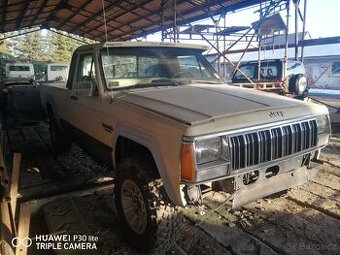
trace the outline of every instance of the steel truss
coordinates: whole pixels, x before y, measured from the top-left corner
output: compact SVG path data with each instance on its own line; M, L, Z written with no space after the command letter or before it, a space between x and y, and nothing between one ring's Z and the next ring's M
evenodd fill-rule
M212 12L211 18L214 25L194 24L189 20L184 18L181 11L176 7L181 0L162 0L161 6L162 34L162 41L169 41L178 42L184 40L203 40L207 42L216 53L216 56L212 62L224 77L226 71L221 67L221 63L226 61L233 65L237 69L241 60L236 64L229 60L227 55L232 52L238 52L239 50L234 51L235 46L242 43L247 45L242 51L242 57L246 51L250 48L251 43L257 43L258 59L260 64L262 50L268 49L268 46L261 45L261 42L277 36L284 36L285 40L284 46L285 50L285 54L284 58L288 58L288 46L291 46L288 42L290 9L290 2L292 2L294 7L295 37L294 45L295 49L295 59L303 59L303 43L301 46L301 56L298 55L299 49L299 40L298 36L299 28L299 22L302 21L302 40L304 40L305 30L306 4L306 0L304 0L304 8L302 12L300 9L300 0L264 0L259 3L254 3L254 6L259 8L254 12L259 14L259 18L258 25L265 21L265 19L278 13L285 12L286 16L284 21L285 29L274 30L266 34L261 34L257 29L252 26L246 27L227 27L227 16L235 10L225 10L225 12L217 14ZM173 20L171 27L164 24L169 20L169 12ZM273 43L272 49L277 48Z

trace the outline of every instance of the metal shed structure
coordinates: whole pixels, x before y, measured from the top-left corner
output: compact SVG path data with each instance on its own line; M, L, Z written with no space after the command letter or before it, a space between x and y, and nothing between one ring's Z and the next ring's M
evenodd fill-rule
M259 4L275 2L285 2L287 1L269 0L11 0L0 0L0 14L1 18L0 33L15 31L23 29L32 28L48 29L52 28L98 41L106 40L106 31L108 36L107 40L129 40L135 38L142 37L148 34L171 28L176 29L176 26L214 16L214 15L223 14L243 8Z

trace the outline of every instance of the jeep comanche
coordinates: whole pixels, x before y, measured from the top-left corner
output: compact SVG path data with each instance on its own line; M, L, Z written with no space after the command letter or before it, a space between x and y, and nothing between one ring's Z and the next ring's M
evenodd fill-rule
M79 47L73 55L67 84L49 84L40 86L41 101L49 120L52 143L55 153L66 153L70 148L71 142L76 142L98 160L110 164L115 171L115 201L119 218L128 239L139 249L157 249L173 238L180 213L179 208L191 203L202 209L202 187L220 188L231 194L230 199L232 208L238 208L244 204L303 183L316 174L311 165L318 161L320 150L328 144L330 131L328 111L326 107L263 92L230 86L225 83L202 55L205 47L194 45L150 42L108 42Z

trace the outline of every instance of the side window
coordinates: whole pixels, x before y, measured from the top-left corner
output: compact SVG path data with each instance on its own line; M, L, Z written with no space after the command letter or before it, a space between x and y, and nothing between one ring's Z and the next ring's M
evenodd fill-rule
M242 71L241 72L237 70L235 74L234 79L238 80L242 80L247 78L243 75L245 74L248 78L253 79L255 78L255 65L243 65L245 66L241 66L238 68Z
M177 57L181 72L187 72L194 78L209 78L207 70L198 63L196 56L190 55L188 56L179 56L178 59Z
M96 81L96 76L94 64L93 55L92 53L87 53L85 54L81 54L78 59L77 71L76 73L75 82L72 87L73 90L77 90L77 93L80 95L94 96L98 95L98 93Z
M260 75L261 79L275 79L278 75L278 71L277 66L271 65L273 66L261 66L261 70Z
M331 71L332 75L335 76L340 76L340 62L335 62L332 64Z
M95 81L95 70L93 61L93 57L92 53L88 53L90 54L84 54L79 57L77 73L76 82L88 82Z

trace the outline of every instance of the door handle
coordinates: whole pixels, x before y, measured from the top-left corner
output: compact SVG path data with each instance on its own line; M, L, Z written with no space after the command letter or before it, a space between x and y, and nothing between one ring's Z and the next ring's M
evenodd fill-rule
M73 95L69 97L71 98L70 99L74 100L78 100L79 99L75 96Z

